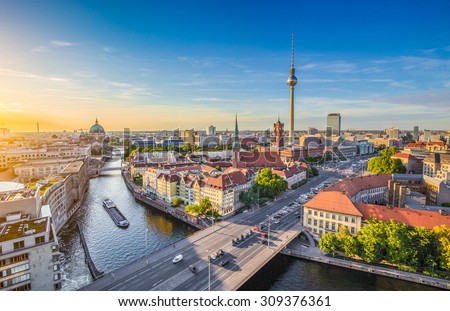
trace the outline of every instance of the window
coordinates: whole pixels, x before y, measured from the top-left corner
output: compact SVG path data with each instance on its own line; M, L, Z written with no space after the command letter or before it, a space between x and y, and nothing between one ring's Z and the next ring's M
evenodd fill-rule
M353 227L349 228L352 230L350 230L351 234L354 234L355 232L355 228Z
M317 216L317 211L314 211L314 216Z
M321 217L323 217L323 212L320 212L319 215Z
M351 222L354 223L356 222L356 218L354 217L352 217Z
M2 246L0 244L0 256L2 253Z
M11 281L12 285L25 281L30 279L30 274L28 273L29 274L22 275L12 279Z
M347 216L345 216L345 222L349 222L349 217Z
M342 221L342 216L340 215L338 215L338 220L341 221Z
M317 221L318 220L314 219L313 224L315 226L317 226Z
M53 267L53 271L58 271L60 269L59 264L55 264Z
M40 244L45 243L45 236L40 236L35 238L35 243L36 245Z
M11 274L13 274L27 270L29 270L29 265L28 263L26 264L21 265L11 268L10 271L11 269Z
M330 217L329 213L327 213L325 214L326 218L329 218Z
M331 215L333 220L336 219L335 214L333 214Z
M335 231L335 223L332 223L331 226L331 230L334 231Z
M14 250L18 250L23 248L25 247L24 245L24 241L22 240L23 241L14 242Z
M325 229L329 229L329 223L328 220L325 224Z
M311 225L311 220L312 219L308 218L308 225Z
M54 281L58 281L61 277L60 278L60 273L56 273L58 274L54 274Z
M311 215L312 213L312 211L310 210L308 210L308 214Z

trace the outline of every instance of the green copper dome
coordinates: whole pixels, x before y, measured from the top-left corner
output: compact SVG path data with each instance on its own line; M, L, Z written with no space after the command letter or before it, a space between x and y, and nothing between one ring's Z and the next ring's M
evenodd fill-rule
M104 129L98 122L97 117L95 123L95 124L91 126L90 130L89 131L90 134L105 134L105 130Z

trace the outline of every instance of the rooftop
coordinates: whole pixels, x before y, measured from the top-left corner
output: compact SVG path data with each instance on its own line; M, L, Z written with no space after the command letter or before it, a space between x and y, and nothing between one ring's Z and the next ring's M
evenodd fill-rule
M334 191L322 191L317 194L314 198L304 204L305 207L316 209L348 215L363 216L346 194L342 192Z
M79 161L75 161L67 165L60 173L61 174L66 174L77 173L80 169L84 163L84 161L82 160L77 160Z
M344 192L347 196L352 197L358 193L363 190L381 187L387 187L388 183L391 178L391 174L379 174L375 175L370 175L352 178L346 178L324 189L325 192L331 191L335 191Z
M24 189L24 185L20 183L10 182L0 182L0 193L16 191L22 190Z
M435 211L419 210L404 208L395 208L389 209L385 206L355 203L355 205L363 215L364 219L369 219L373 217L379 220L387 222L394 220L400 223L404 223L411 227L421 226L432 230L434 227L443 225L450 226L450 216L444 216Z
M11 224L7 224L0 228L0 242L2 242L28 236L45 232L49 230L49 218L45 217L43 218L34 219L28 220L22 220Z

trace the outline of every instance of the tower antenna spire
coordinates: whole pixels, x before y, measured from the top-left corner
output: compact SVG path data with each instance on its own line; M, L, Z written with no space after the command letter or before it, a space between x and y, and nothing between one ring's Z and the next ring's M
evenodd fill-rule
M296 68L294 66L294 32L292 32L292 58L291 69L292 69Z

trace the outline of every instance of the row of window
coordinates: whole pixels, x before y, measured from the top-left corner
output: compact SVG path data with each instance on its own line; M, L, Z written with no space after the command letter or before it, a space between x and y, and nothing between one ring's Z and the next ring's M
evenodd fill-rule
M17 284L25 281L30 280L30 274L28 273L2 282L0 284L0 288L3 288Z
M0 267L9 265L14 263L23 261L28 260L28 253L24 253L26 254L23 254L8 258L1 260L0 261Z
M324 217L329 219L331 215L331 219L335 220L336 219L340 221L350 222L351 220L351 223L356 223L356 217L343 216L343 215L325 212L319 212L315 210L312 213L312 210L308 210L308 214L310 215L314 214L314 216Z
M337 230L335 229L339 228L339 224L332 223L326 222L325 224L325 228L324 228L326 231L337 232ZM355 227L351 227L345 226L347 229L351 234L355 234L356 233L356 229ZM314 226L317 226L317 220L314 220ZM319 234L323 234L323 230L319 229ZM313 228L313 232L316 233L317 233L317 229L315 228ZM311 219L308 219L308 224L311 225ZM319 228L323 228L323 225L324 224L319 224Z
M0 275L1 277L5 277L11 275L27 270L29 270L30 267L28 263L27 263L25 264L24 264L0 271Z

